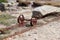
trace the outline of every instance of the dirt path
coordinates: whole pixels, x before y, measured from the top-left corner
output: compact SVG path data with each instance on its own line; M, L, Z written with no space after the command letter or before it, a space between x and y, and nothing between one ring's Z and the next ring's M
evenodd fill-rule
M1 24L0 23L0 28L6 28L6 26Z
M4 38L4 39L8 40L7 39L14 37L13 36L21 34L32 29L36 28L36 27L45 25L51 22L59 20L60 17L54 17L50 18L49 19L47 18L39 20L39 23L36 23L38 24L33 27L20 27L20 28L15 25L14 27L18 27L13 29L12 27L12 33L14 30L14 33ZM46 20L45 21L45 19L46 19ZM44 21L44 22L43 23L43 21Z
M11 39L11 37L7 40L60 40L60 35L59 37L60 33L60 20L56 20L58 21L54 21L44 25L36 27L36 28L29 30L31 31L24 32L24 33L13 36Z

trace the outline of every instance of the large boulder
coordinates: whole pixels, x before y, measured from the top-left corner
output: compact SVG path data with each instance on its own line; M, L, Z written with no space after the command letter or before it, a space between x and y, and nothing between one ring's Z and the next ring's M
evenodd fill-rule
M33 2L32 7L38 7L43 5L38 3Z
M29 5L31 3L29 2L19 2L18 6L22 6L25 7Z
M38 7L33 10L32 12L32 14L33 12L32 17L34 17L40 18L46 15L52 14L55 13L53 14L60 12L60 8L48 5L45 5Z
M0 3L0 9L1 11L5 11L5 5L2 3Z

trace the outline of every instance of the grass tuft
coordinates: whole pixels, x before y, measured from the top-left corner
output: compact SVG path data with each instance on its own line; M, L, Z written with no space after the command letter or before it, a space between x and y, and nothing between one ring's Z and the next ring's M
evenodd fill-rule
M16 19L14 18L17 18L8 14L3 14L1 15L0 16L0 24L2 24L8 26L12 24L16 23Z

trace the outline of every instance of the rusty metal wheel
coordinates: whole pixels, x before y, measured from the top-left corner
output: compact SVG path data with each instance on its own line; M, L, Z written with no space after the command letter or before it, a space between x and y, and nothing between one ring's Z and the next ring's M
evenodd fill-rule
M30 25L33 26L37 24L37 19L35 18L31 18Z

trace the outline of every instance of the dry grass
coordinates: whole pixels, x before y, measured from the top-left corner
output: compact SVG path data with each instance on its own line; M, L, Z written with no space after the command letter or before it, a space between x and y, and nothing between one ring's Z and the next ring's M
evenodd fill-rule
M0 16L0 24L2 24L8 26L16 22L15 18L17 18L8 14L3 14L1 15ZM12 20L11 21L11 19L12 19Z

